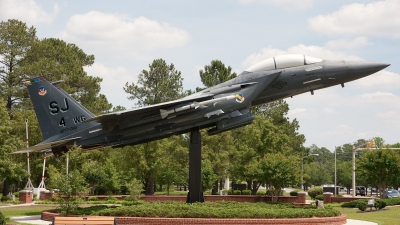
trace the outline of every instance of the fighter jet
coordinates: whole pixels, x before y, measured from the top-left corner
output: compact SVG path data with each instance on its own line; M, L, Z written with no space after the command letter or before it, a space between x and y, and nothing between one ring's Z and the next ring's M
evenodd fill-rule
M272 57L250 67L235 78L178 100L117 112L96 116L65 92L59 86L60 82L51 83L43 77L37 77L25 82L37 116L42 133L44 141L37 145L19 150L13 153L21 153L51 149L54 154L60 154L67 151L75 143L85 150L107 147L120 147L128 145L134 145L188 132L193 128L208 129L208 134L212 135L250 124L255 118L249 109L250 107L294 96L307 92L314 94L315 90L338 85L344 87L344 83L359 79L386 68L390 64L364 61L332 61L301 55L291 55Z

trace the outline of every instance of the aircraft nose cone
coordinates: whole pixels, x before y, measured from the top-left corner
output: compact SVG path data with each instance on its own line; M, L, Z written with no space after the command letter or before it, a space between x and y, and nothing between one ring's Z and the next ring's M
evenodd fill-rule
M351 62L346 62L346 64L349 76L353 77L353 79L356 79L370 75L379 71L389 66L390 64L376 62L364 61L357 62L353 62L349 61Z

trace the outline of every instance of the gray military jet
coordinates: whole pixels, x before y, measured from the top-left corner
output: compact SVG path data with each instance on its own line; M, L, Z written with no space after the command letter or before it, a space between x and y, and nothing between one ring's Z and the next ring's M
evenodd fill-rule
M88 110L57 86L60 82L51 83L43 77L38 77L25 82L29 92L41 129L44 141L37 145L19 150L13 153L21 153L51 149L54 154L65 152L75 143L87 150L109 146L114 147L120 147L128 145L134 145L188 132L195 127L202 129L208 128L208 134L213 135L252 123L255 117L251 113L248 107L262 104L308 92L312 94L316 90L337 85L344 87L344 83L352 81L370 75L387 67L390 64L362 61L333 61L320 59L303 55L283 55L267 59L247 69L237 77L233 79L189 96L177 100L124 111L95 116Z

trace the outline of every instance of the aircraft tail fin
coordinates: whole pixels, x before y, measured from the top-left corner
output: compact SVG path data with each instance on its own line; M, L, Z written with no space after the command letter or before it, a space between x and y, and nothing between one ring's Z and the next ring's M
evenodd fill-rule
M60 134L66 134L64 135L60 135L60 138L67 136L73 131L78 131L90 126L90 123L80 123L87 119L94 118L93 114L73 98L61 89L56 86L59 82L51 83L43 77L38 77L25 82L38 119L39 125L41 129L43 138L45 140L53 136Z

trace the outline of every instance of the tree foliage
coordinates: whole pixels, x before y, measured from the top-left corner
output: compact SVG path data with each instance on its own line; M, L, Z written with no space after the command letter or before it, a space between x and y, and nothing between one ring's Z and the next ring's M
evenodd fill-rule
M142 73L139 74L137 84L131 83L130 85L128 82L125 84L124 91L130 95L128 99L137 101L136 106L143 106L150 105L173 100L177 99L183 95L183 90L182 83L183 79L180 71L176 70L173 64L168 65L163 59L156 59L149 66L149 70L142 70Z
M210 65L208 65L204 66L204 71L202 68L199 72L201 80L204 86L208 88L224 82L234 78L238 75L234 71L232 74L232 69L230 66L226 67L220 60L212 60Z
M400 173L400 158L398 154L394 150L386 149L380 149L376 150L365 150L358 163L358 169L362 177L366 178L367 182L374 185L379 188L381 198L385 197L386 188L393 186L396 182L397 175Z

